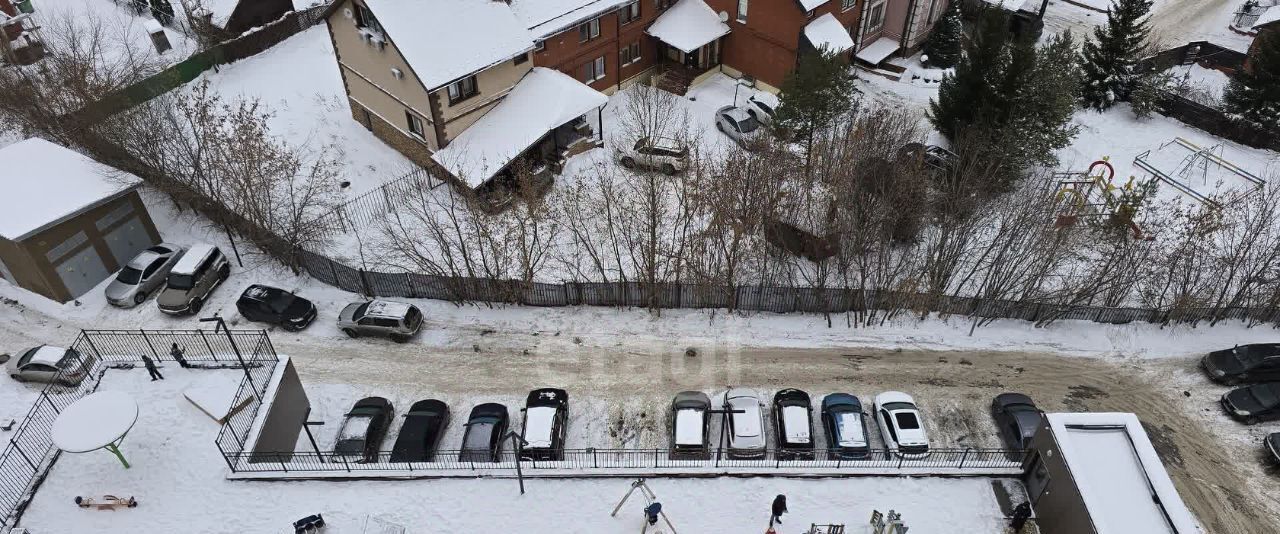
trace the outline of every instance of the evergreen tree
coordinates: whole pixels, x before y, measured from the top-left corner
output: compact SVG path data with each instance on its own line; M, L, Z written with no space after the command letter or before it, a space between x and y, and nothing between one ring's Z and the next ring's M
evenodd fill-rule
M937 99L931 101L928 117L936 129L949 139L955 140L960 129L975 123L996 105L997 94L991 81L1002 70L1006 57L1006 42L1009 36L1007 17L998 10L986 10L982 15L972 37L965 43L964 52L953 73L945 76L940 85Z
M837 118L852 109L855 90L854 79L850 72L847 60L842 56L825 50L802 53L796 68L787 75L781 88L780 102L774 118L774 127L787 131L794 137L805 140L807 150L811 148L816 134L827 127Z
M926 43L923 52L928 58L928 65L932 67L947 68L955 66L961 58L963 46L963 30L959 2L953 2L935 26Z
M1083 64L1084 78L1081 96L1085 106L1101 110L1108 109L1118 101L1127 100L1137 81L1137 75L1134 70L1149 33L1147 16L1153 0L1114 0L1107 16L1107 23L1094 28L1093 38L1086 40L1083 49Z
M1253 54L1249 61L1249 68L1239 71L1233 78L1223 96L1226 111L1238 115L1247 120L1268 128L1280 129L1280 32L1262 32L1253 49Z

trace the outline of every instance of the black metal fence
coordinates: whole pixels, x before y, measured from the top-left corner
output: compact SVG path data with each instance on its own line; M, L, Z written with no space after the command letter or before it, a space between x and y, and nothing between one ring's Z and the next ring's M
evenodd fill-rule
M277 359L269 340L263 331L213 331L83 330L70 347L77 363L61 369L50 383L42 389L32 407L19 423L0 454L0 527L10 527L15 524L60 453L51 440L52 425L62 410L81 398L95 391L109 368L130 368L142 365L142 354L158 361L172 361L189 368L241 368L243 360L246 374L236 398L243 399L256 388L260 393L265 390ZM219 440L245 439L257 408L253 403L227 423L219 434ZM178 357L170 352L175 344L182 351Z
M361 228L377 227L381 218L399 208L414 203L425 203L427 192L445 184L444 180L435 175L433 171L419 167L408 174L384 184L340 205L317 218L313 223L324 230L329 235L349 233Z
M591 471L637 469L683 471L729 468L741 470L834 470L853 474L862 471L879 473L901 471L973 474L995 474L1023 468L1026 451L1000 449L934 449L924 458L907 458L887 449L872 450L866 458L857 459L846 457L833 450L812 451L810 458L798 458L793 451L768 450L758 459L731 458L726 454L714 452L701 458L692 458L665 448L641 449L587 449L565 449L561 460L538 460L526 457L520 461L520 469L535 473L539 470ZM477 460L475 452L452 450L438 450L431 461L392 461L390 452L382 452L370 463L358 458L329 453L301 452L283 453L278 456L246 453L227 459L235 472L274 474L354 473L369 476L400 476L417 472L441 474L445 471L487 473L508 472L515 475L517 454L509 449L500 452L496 461Z

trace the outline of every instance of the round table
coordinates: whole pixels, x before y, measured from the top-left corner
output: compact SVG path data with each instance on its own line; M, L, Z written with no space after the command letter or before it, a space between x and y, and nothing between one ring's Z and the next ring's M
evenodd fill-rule
M119 450L119 445L135 423L138 415L138 405L132 397L125 393L117 391L102 391L84 397L74 402L59 414L52 427L51 437L54 444L63 451L71 453L81 453L104 449L114 454L126 468L131 467Z

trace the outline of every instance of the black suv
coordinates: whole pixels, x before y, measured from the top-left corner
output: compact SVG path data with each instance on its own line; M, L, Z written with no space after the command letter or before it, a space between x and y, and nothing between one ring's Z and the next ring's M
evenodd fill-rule
M313 303L288 291L264 285L255 284L247 287L235 304L241 316L252 321L264 322L279 325L287 331L298 331L307 327L317 317L317 310Z
M1249 382L1280 381L1280 344L1250 344L1248 345L1238 345L1232 348L1211 352L1202 358L1201 366L1213 381L1230 385Z

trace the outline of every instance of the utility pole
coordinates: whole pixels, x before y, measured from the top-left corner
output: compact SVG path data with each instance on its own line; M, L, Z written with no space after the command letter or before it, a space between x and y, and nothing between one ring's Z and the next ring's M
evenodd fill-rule
M220 327L225 333L238 360L252 389L255 396L261 404L262 400L261 395L258 391L250 373L247 365L235 342L233 337L224 320L219 314L215 313L212 317L208 317L199 319L200 322L217 322L218 324L215 328L215 334Z
M521 462L522 450L523 446L527 446L529 443L518 434L513 431L509 431L504 437L511 438L515 452L515 459L517 475L521 495L525 495L525 490L522 473Z

